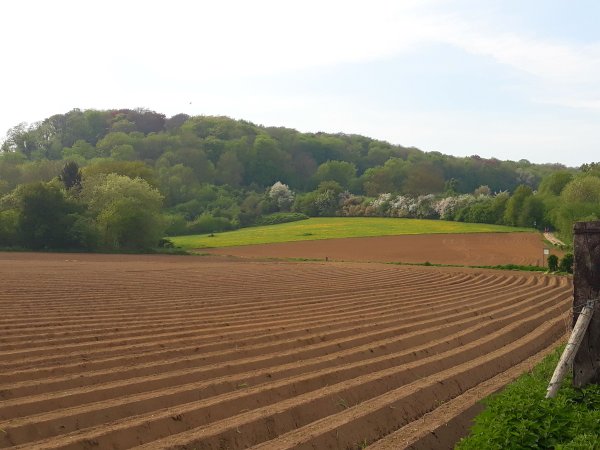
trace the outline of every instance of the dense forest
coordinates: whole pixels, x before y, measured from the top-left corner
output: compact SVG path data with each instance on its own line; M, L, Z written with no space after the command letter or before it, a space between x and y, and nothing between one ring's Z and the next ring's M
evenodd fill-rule
M32 125L20 124L9 130L0 150L0 247L106 250L144 249L155 247L165 234L208 233L311 216L379 216L433 218L557 229L568 239L572 221L600 217L600 165L593 163L575 169L556 164L533 164L524 159L517 162L485 159L475 155L463 158L423 151L357 135L321 133L301 133L289 128L267 127L225 117L176 115L172 117L145 109L73 110L65 114L58 114Z

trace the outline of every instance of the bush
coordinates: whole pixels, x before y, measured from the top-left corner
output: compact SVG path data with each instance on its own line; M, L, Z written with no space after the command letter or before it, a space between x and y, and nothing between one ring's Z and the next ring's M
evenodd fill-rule
M561 272L572 273L573 273L573 264L574 258L572 253L566 253L562 259L560 261L558 268Z
M9 247L13 247L18 245L18 228L19 214L17 210L11 209L12 210L0 211L0 246Z
M279 224L284 223L305 220L309 218L308 216L302 213L274 213L258 218L254 224L261 226Z
M161 238L158 243L158 248L166 248L170 249L175 248L175 247L174 243L170 240L165 238Z
M187 233L188 229L187 227L188 223L182 215L178 214L171 214L164 216L167 227L165 231L166 235L170 236L174 236L183 235Z
M486 408L475 420L475 425L471 430L471 434L455 447L459 450L504 449L544 449L548 448L563 449L596 449L600 431L600 385L590 385L580 390L573 388L568 377L564 382L555 399L545 399L546 387L560 356L560 352L556 351L531 372L522 376L499 393L485 400Z
M516 270L520 271L543 272L547 270L543 267L527 265L509 264L504 265L484 266L476 266L474 267L487 268L502 270Z
M554 272L558 271L558 257L555 255L549 255L547 259L547 263L549 271Z
M318 194L315 190L307 193L299 195L296 198L293 206L293 210L307 215L313 217L319 216L319 209L317 208L316 201Z
M203 214L194 221L187 224L187 234L203 234L226 231L232 230L236 227L231 223L229 219L222 217L214 217L209 214Z

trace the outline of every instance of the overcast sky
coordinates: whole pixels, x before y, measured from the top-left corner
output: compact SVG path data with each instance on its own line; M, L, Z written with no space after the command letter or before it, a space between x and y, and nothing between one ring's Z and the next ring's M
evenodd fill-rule
M470 155L537 162L559 162L573 166L600 159L600 1L507 0L285 1L240 0L186 1L63 1L8 0L0 2L1 97L0 136L19 122L34 122L71 109L145 107L170 115L183 112L193 115L224 115L265 125L284 126L306 131L357 133L407 146L461 156Z

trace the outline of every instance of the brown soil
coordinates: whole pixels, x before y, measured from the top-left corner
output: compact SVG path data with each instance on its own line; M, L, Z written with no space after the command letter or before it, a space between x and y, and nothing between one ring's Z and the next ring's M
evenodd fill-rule
M565 334L565 318L570 306L571 280L556 277L473 269L415 267L359 263L267 262L198 257L0 253L3 287L0 296L0 447L52 449L111 448L191 448L206 449L271 448L353 448L389 436L407 436L416 442L423 429L406 434L415 423L442 404L452 405L436 415L450 421L483 395L508 381L498 374L524 371L522 362L552 345ZM449 435L437 444L450 445L456 436Z
M542 265L544 244L539 233L473 233L471 234L441 234L392 236L361 238L351 238L254 245L201 250L216 255L229 255L250 258L294 258L351 261L367 261L417 263L429 262L439 264L474 265L491 266L505 264L534 265ZM560 255L559 251L553 249L552 253Z

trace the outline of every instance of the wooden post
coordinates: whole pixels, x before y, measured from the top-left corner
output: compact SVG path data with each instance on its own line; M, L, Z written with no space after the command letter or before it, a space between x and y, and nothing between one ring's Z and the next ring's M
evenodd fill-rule
M567 373L579 348L592 318L595 304L590 301L583 309L578 318L572 333L557 366L547 389L546 398L555 398L563 379Z
M578 222L574 224L574 278L573 323L575 324L580 313L588 301L598 299L600 292L600 221L593 222ZM573 363L573 386L578 387L583 387L591 383L600 385L600 301L596 301L593 314L589 325Z

